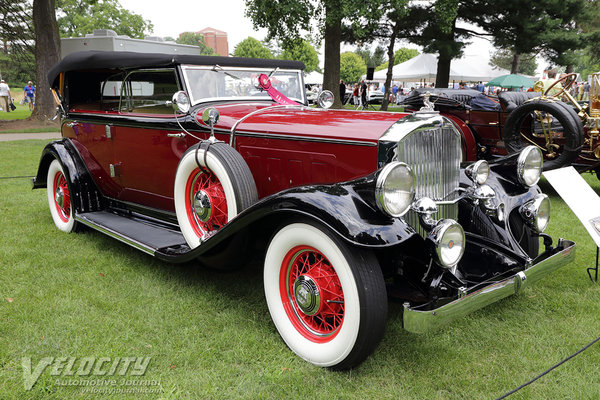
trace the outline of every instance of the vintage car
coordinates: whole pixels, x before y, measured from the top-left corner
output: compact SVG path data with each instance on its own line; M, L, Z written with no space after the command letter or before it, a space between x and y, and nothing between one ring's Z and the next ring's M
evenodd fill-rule
M33 187L46 188L51 217L61 231L72 232L83 226L95 229L169 263L193 262L224 269L242 267L253 253L264 261L263 280L267 306L278 332L292 351L313 364L338 369L354 367L372 353L383 336L387 318L388 294L403 304L403 327L410 332L426 332L514 293L573 260L576 244L564 239L554 240L544 233L550 217L550 200L536 185L542 170L542 154L535 146L489 164L485 159L462 167L463 149L460 131L452 121L429 108L411 114L308 108L305 95L301 63L292 61L115 52L85 52L68 55L51 70L49 78L62 114L62 140L50 143L43 151ZM326 105L331 92L322 93L319 104Z
M600 135L598 131L600 102L594 107L590 107L586 104L581 105L569 95L568 88L574 83L575 73L564 77L560 82L565 83L562 90L552 97L538 92L522 92L502 91L497 97L491 96L497 103L497 107L481 107L478 101L484 95L474 90L420 88L403 101L409 110L418 110L423 104L423 94L430 92L434 108L450 119L459 127L465 143L465 160L473 161L481 159L492 160L497 156L521 151L526 145L535 145L544 153L544 170L573 165L579 172L594 171L600 178Z

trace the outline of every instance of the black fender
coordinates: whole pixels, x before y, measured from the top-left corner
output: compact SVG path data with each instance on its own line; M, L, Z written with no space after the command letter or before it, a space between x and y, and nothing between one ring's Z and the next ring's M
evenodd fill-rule
M47 184L47 172L50 164L55 158L59 161L69 178L69 183L70 192L75 195L71 197L76 212L79 213L92 211L96 211L104 209L106 202L102 194L98 188L84 162L70 139L65 139L54 141L46 145L42 152L36 176L33 180L33 189L46 188Z
M419 234L401 218L393 218L378 209L375 202L375 185L378 171L368 176L347 182L329 185L312 185L288 189L260 200L239 214L225 226L195 249L173 248L159 249L155 255L159 258L171 262L186 262L199 257L239 234L256 235L260 231L269 237L280 224L291 221L306 220L313 221L325 226L351 245L363 248L382 249L398 245Z

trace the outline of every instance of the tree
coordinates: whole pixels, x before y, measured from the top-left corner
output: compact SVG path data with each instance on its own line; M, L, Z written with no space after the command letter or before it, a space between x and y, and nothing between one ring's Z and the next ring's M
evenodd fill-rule
M382 46L377 46L373 52L367 47L358 46L354 53L360 56L363 60L368 68L374 68L382 64L386 58L385 59L386 51Z
M233 55L236 57L257 58L272 59L273 55L269 49L264 46L261 42L256 39L252 37L248 37L237 44L234 50Z
M366 15L370 16L369 11L381 4L381 0L279 0L275 2L271 0L246 0L246 15L251 18L255 27L267 28L268 32L267 40L277 38L284 42L297 39L304 32L313 32L318 29L317 36L324 38L324 78L323 87L335 93L339 90L340 68L340 45L342 41L342 29L343 21L353 22L358 21ZM341 100L336 98L333 107L341 108Z
M33 78L32 74L35 69L34 44L34 37L31 25L32 6L30 2L17 0L8 0L0 4L0 72L2 79L4 79L13 87L24 86L27 81Z
M35 32L35 50L36 72L36 102L34 110L31 117L38 119L47 119L55 114L55 104L50 89L50 82L48 82L47 75L49 71L60 59L60 40L58 27L55 12L55 0L33 0L33 25Z
M201 33L185 32L181 33L176 41L176 43L188 45L199 46L199 55L207 55L211 56L216 54L213 49L207 46L203 36Z
M57 0L57 20L61 37L81 37L93 32L94 29L110 29L115 31L119 35L126 35L132 38L138 38L143 39L147 33L151 32L153 27L152 23L148 20L144 20L142 16L126 9L122 8L118 0Z
M307 41L303 39L299 39L285 45L283 51L279 57L281 59L301 61L305 64L305 72L309 73L319 69L319 63L318 54L314 47Z
M398 49L394 54L394 66L409 60L415 57L420 54L418 50L404 47ZM388 61L376 67L375 71L383 70L388 68Z
M362 58L358 55L352 52L343 52L340 57L340 79L344 80L344 82L356 82L360 81L362 75L364 75L367 71L367 66Z
M491 57L490 61L490 65L499 67L505 69L510 70L512 66L514 55L510 50L504 50L500 49L494 53ZM535 71L537 68L537 63L535 59L536 54L525 54L521 55L518 69L516 73L532 76L535 75Z
M528 2L526 8L521 0L504 0L500 2L493 0L468 0L469 5L474 12L472 16L472 21L485 28L493 37L493 43L498 48L511 51L513 55L511 67L511 73L515 73L519 70L522 54L540 53L555 63L561 65L570 65L573 61L573 51L584 46L585 35L582 35L574 20L576 15L583 19L586 14L586 4L589 0L538 0L534 2Z

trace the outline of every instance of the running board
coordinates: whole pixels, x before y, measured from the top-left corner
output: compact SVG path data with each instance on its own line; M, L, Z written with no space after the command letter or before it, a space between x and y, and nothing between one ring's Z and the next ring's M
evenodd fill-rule
M138 218L133 218L106 211L91 212L78 214L74 217L76 221L110 236L135 248L154 256L157 250L172 247L187 247L184 237L181 233L149 223Z

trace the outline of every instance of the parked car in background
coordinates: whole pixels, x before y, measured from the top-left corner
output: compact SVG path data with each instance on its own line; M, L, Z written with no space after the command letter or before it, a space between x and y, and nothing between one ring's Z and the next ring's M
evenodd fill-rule
M57 228L70 233L85 225L165 261L175 263L194 261L217 269L241 268L254 256L264 261L262 277L267 306L278 332L292 351L315 365L340 369L356 366L374 351L384 334L387 317L388 289L403 305L403 328L414 333L430 331L518 291L574 259L575 243L561 239L555 242L543 233L550 218L550 200L536 185L542 170L542 154L535 146L490 163L484 160L461 166L464 149L460 124L430 108L410 114L309 108L305 93L301 63L279 60L109 52L85 52L68 55L47 76L61 106L63 139L48 144L42 154L33 188L46 188L50 213Z
M460 130L463 137L465 160L474 161L481 159L492 160L496 157L520 151L529 144L539 148L544 156L544 169L553 169L572 164L578 171L593 171L600 175L600 136L598 132L600 101L595 109L564 97L572 81L567 79L564 90L553 96L543 95L539 92L522 92L504 91L495 96L486 96L475 90L420 88L402 102L408 109L417 110L422 106L425 93L429 93L435 108L452 120ZM485 102L479 102L482 98L495 103L496 107L485 107Z
M384 94L381 90L377 89L375 90L369 90L367 94L367 99L368 103L373 104L380 104L383 102Z

